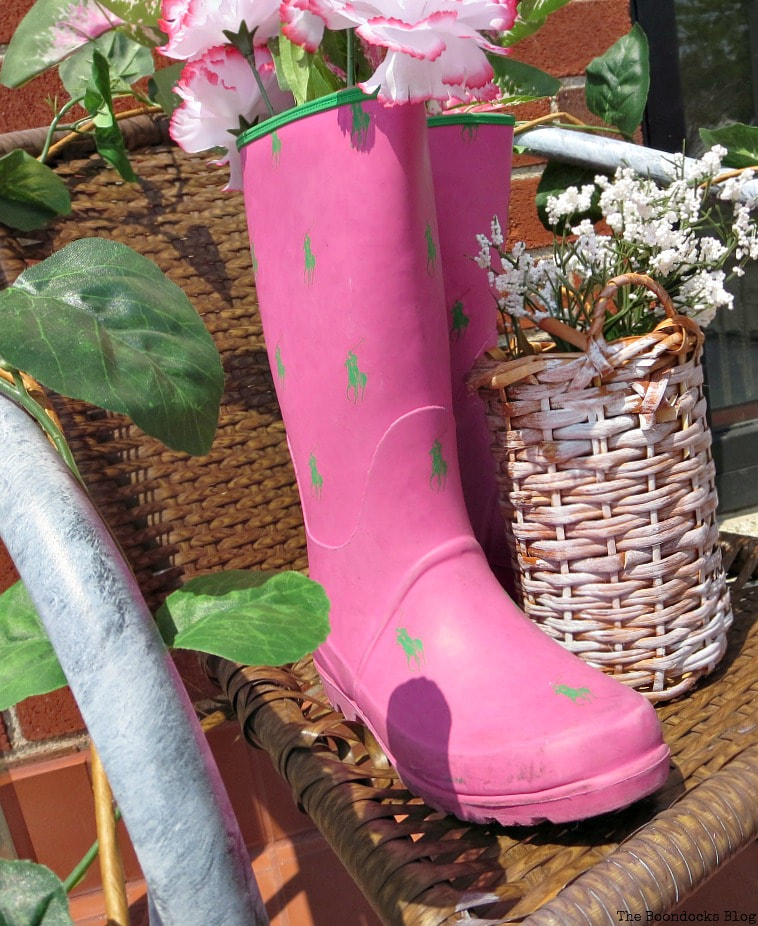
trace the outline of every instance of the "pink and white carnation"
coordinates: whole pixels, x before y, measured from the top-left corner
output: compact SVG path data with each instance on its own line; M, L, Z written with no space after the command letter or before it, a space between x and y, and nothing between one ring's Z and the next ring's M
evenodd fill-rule
M367 94L378 91L380 99L392 103L412 102L431 99L443 100L492 99L498 94L492 82L494 73L485 53L505 54L506 50L489 42L480 31L503 31L512 27L516 14L516 0L282 0L283 32L293 41L313 52L320 43L324 28L338 29L352 26L365 43L386 51L384 58L370 78L360 85Z
M233 132L239 129L241 117L250 123L269 114L248 61L237 49L230 45L215 46L186 65L175 91L183 101L171 116L170 135L186 152L199 152L219 147L226 147L226 154L214 163L230 165L230 178L226 190L242 189L242 174L239 154ZM255 48L256 66L274 110L278 112L290 108L294 102L292 95L279 89L272 58L266 48Z
M356 18L349 12L350 4L345 0L283 0L280 7L280 14L282 23L281 32L294 43L303 47L312 54L318 49L323 37L324 29L343 30L357 26Z
M279 32L280 22L279 10L280 0L163 0L160 26L168 36L168 42L159 50L168 57L181 60L192 59L210 48L227 42L224 31L237 32L244 21L251 33L255 30L254 43L262 46Z

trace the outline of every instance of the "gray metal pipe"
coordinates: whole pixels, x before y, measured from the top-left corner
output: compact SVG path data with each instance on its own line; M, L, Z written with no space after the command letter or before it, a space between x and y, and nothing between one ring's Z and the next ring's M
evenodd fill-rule
M641 175L646 176L665 185L674 180L675 172L672 154L617 139L556 127L536 127L517 134L514 141L515 145L522 146L531 154L559 160L580 166L612 173L620 166L628 166ZM745 201L758 198L758 180L745 184ZM686 158L687 162L694 163L693 159Z
M42 619L106 771L145 876L152 905L162 926L264 926L268 922L240 831L214 761L189 700L132 575L114 541L83 490L31 418L7 398L0 396L0 444L3 448L3 465L0 469L0 533Z

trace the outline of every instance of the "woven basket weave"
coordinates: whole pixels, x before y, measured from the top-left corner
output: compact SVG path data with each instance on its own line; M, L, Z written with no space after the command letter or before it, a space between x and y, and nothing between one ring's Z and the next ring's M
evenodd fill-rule
M717 503L701 361L703 335L690 319L677 315L668 296L651 278L629 274L611 280L598 298L583 354L538 354L504 362L483 358L471 373L470 384L484 398L497 463L501 507L526 614L572 652L655 701L673 698L690 688L700 676L711 671L723 654L732 617L720 552L715 514ZM606 343L601 332L606 308L621 286L640 285L650 289L667 315L651 334Z

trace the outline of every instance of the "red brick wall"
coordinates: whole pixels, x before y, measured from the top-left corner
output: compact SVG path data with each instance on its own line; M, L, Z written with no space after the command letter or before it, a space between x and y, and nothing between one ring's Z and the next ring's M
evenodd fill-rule
M573 0L569 4L553 14L539 32L520 43L512 52L515 58L544 70L561 79L564 86L550 108L546 102L520 108L516 113L519 120L533 118L547 111L567 111L588 122L595 121L584 107L583 73L588 63L606 50L631 28L628 0ZM509 241L525 240L531 247L548 246L552 239L537 217L534 201L536 188L539 181L539 159L515 157L509 216Z
M48 97L54 98L57 94L63 101L68 97L56 75L46 74L37 78L22 88L16 90L0 87L0 131L5 132L15 131L49 124L51 120L51 109L44 101ZM0 16L0 46L7 45L18 24L33 4L33 0L3 0Z
M586 119L581 81L584 68L591 59L604 51L630 28L628 0L574 0L553 15L544 29L519 45L513 56L548 71L565 82L557 100L522 106L517 113L518 119L526 119L561 109L567 109ZM16 736L22 746L80 732L83 728L81 718L69 693L65 691L28 700L19 706L13 716L11 739ZM510 236L512 240L524 239L533 247L549 244L550 238L537 219L533 201L541 167L540 159L521 157L515 158L510 213ZM62 91L57 78L47 75L35 79L17 91L0 88L0 130L6 132L47 124L51 114L43 99ZM7 44L17 24L32 4L32 0L3 0L3 11L0 20L0 45ZM0 586L10 578L10 568L4 551L0 549ZM0 726L0 751L9 746L5 728Z

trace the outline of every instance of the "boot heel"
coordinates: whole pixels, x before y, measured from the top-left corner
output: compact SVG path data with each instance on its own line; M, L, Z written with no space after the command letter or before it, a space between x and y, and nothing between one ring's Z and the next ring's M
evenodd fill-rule
M359 715L355 707L343 692L332 682L328 679L320 669L316 666L319 672L325 694L331 705L344 716L347 721L364 720Z

